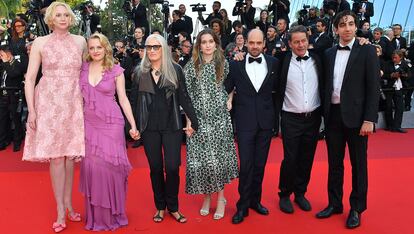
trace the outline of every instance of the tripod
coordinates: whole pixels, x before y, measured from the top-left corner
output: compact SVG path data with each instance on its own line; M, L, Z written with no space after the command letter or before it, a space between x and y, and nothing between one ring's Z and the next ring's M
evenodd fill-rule
M200 31L204 29L205 28L201 22L199 18L200 16L201 18L201 12L197 13L199 14L199 17L197 17L193 32L193 42L195 42L197 36ZM201 30L200 29L201 27Z

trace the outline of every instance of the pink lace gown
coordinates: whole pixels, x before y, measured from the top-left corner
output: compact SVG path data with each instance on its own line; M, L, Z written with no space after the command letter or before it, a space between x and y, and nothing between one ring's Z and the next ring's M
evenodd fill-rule
M34 100L34 106L36 114L36 129L27 128L24 150L23 155L23 160L30 161L47 162L51 159L62 157L64 156L78 160L85 156L84 131L84 123L82 103L82 98L79 85L80 70L82 63L82 51L80 47L69 33L63 35L59 35L52 33L47 41L41 51L43 75L35 89Z
M90 85L88 77L89 73L89 63L84 63L82 67L80 82L81 90L84 100L84 106L86 146L86 154L81 164L80 181L80 191L85 195L86 225L86 229L95 231L112 230L128 224L125 208L127 188L127 180L131 167L127 155L124 128L125 121L120 108L115 99L115 93L116 87L115 78L123 73L123 69L118 65L114 65L112 69L103 73L101 81L95 86Z

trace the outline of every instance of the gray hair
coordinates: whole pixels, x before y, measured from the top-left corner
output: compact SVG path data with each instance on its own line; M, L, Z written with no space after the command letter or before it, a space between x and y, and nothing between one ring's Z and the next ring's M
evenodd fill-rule
M161 55L161 72L164 78L160 80L161 87L165 87L167 83L172 83L176 89L178 86L178 81L177 74L174 67L175 62L172 59L172 55L169 47L166 40L160 35L155 34L151 34L146 40L145 44L147 45L149 39L155 38L160 44L161 46L162 57ZM151 62L148 57L145 48L145 53L140 65L136 67L134 72L136 81L140 76L141 78L142 73L149 73L152 67Z

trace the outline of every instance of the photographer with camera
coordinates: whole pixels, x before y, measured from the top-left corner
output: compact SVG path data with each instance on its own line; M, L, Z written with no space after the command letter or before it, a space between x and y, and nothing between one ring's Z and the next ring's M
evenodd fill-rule
M168 36L168 44L172 47L172 51L175 51L176 47L177 49L179 45L179 39L178 34L181 32L185 32L186 30L186 24L182 19L182 14L179 10L175 10L172 12L172 16L171 23L168 28L169 35Z
M310 35L312 35L316 33L316 23L318 19L317 12L316 8L310 8L309 11L305 10L311 6L309 5L304 5L302 10L299 13L300 16L298 20L298 23L306 27L310 33Z
M133 69L133 63L132 59L128 54L128 52L126 48L126 44L125 42L121 40L117 40L115 43L115 47L113 50L113 56L115 60L115 63L118 63L124 70L125 84L125 88L129 90L130 89L131 89L132 82L131 77Z
M278 35L276 38L276 46L275 44L276 53L274 54L279 54L280 52L289 50L287 34L287 30L288 24L286 20L287 19L282 18L278 20L277 25Z
M182 16L182 20L184 21L185 25L185 32L189 35L191 35L193 31L193 25L192 18L185 14L186 12L186 8L184 4L180 4L179 7L179 11L181 12ZM191 41L190 37L189 38Z
M403 83L408 79L409 75L409 67L407 63L403 59L405 54L400 50L395 50L392 55L392 61L388 62L387 68L384 72L383 78L388 82L386 87L392 90L385 92L386 100L386 109L385 114L386 126L386 130L394 132L403 133L408 132L400 127L402 122L404 108L403 99ZM393 105L395 109L394 116L393 114Z
M273 12L273 21L272 25L276 25L279 19L284 18L288 24L290 22L289 17L290 8L290 4L289 0L271 0L271 2L268 7L268 11L271 12Z
M141 27L145 28L145 32L148 32L149 30L149 24L147 18L147 11L146 7L142 4L141 5L141 0L125 0L125 2L129 2L132 1L131 8L131 16L134 23L135 28L140 27Z
M185 39L184 41L180 42L180 45L178 49L179 55L178 63L183 69L184 67L190 59L192 54L192 45L189 39Z
M310 39L310 43L309 47L313 49L319 56L323 56L325 50L326 50L332 47L333 43L333 38L326 32L327 28L327 22L323 19L317 19L316 24L316 33L312 35Z
M92 34L98 31L98 26L100 23L100 16L94 12L94 10L93 6L91 2L85 2L80 5L82 23L81 26L81 31L85 38L89 38Z
M242 1L244 0L236 0L236 4L233 9L232 15L235 16L240 15L242 24L246 27L248 31L249 31L255 27L254 18L256 11L256 10L252 5L252 0L245 0L245 2Z
M9 43L12 53L15 56L19 56L16 58L23 57L27 57L27 52L25 46L27 41L36 39L35 38L35 37L28 29L27 24L23 19L19 19L17 18L12 22L11 27L11 37Z
M274 56L276 52L276 42L277 30L275 26L271 25L270 25L267 30L266 36L265 47L264 49L265 53L265 54L269 55Z
M218 19L223 20L222 16L219 12L219 11L221 7L221 3L218 1L214 1L212 6L213 12L209 14L207 18L205 19L203 18L201 8L198 12L198 17L200 21L203 25L210 25L210 22L214 19ZM205 11L205 6L204 9ZM200 3L199 5L201 5ZM192 4L191 6L193 6ZM194 9L193 10L194 12Z
M352 6L352 10L358 17L360 22L365 21L369 22L370 24L370 17L374 16L374 7L373 3L368 2L368 0L354 0L354 2Z
M10 142L9 135L11 123L14 125L13 136L13 151L16 152L20 150L21 142L23 138L23 131L21 119L22 109L22 82L24 78L24 74L26 71L22 63L13 56L11 47L7 43L6 41L2 41L0 47L0 60L1 58L0 67L0 150L4 150Z

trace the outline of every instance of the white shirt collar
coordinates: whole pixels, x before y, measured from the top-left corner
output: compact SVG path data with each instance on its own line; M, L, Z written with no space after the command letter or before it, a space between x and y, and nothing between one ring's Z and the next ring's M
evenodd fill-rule
M343 45L339 42L339 45L342 47L348 46L351 50L353 46L355 41L355 37L350 41L352 42L347 43L349 44Z
M300 56L296 55L292 50L292 58L295 59ZM303 57L307 56L310 57L309 55L309 51L306 51L306 52Z

